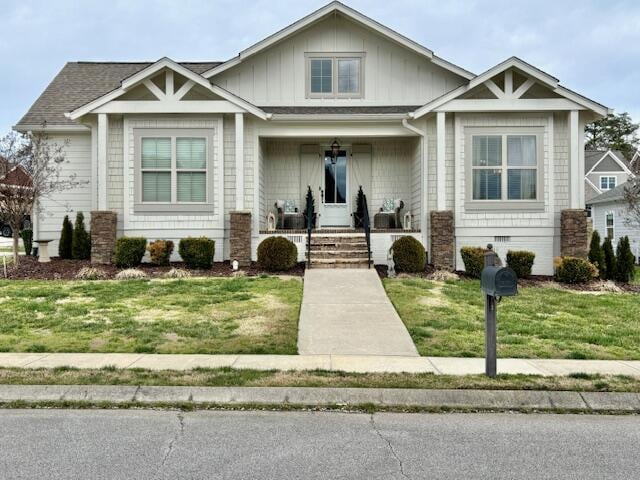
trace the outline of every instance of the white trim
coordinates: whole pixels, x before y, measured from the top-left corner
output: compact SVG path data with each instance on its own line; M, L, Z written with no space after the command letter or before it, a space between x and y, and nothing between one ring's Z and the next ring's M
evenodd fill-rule
M621 167L623 172L634 177L636 176L633 173L617 156L611 149L606 151L603 155L593 166L586 174L587 175L594 173L595 169L605 158L605 157L609 156ZM599 173L607 173L605 172L596 172Z
M180 88L174 93L173 98L174 100L178 101L182 99L195 85L195 83L193 80L189 79Z
M534 79L530 78L528 78L525 82L518 87L513 93L512 97L518 99L520 98L536 83Z
M305 52L305 99L360 99L364 98L364 91L365 81L364 77L366 52ZM330 60L332 65L331 78L331 92L311 92L311 62L314 60ZM359 90L356 92L339 92L339 60L358 60L358 82Z
M555 187L554 183L555 179L555 127L554 114L549 112L547 123L547 129L546 133L547 137L547 165L545 169L544 158L543 159L542 166L543 170L542 175L543 182L545 174L547 177L547 189L548 187L547 201L548 215L552 222L555 217ZM544 188L542 194L544 197Z
M404 120L409 118L407 114L397 114L392 114L272 114L271 121L276 122L292 121L299 122L330 122L334 123L342 121L345 122L350 121L381 122Z
M444 112L437 112L436 117L436 180L437 184L436 193L437 197L436 207L438 211L443 211L446 207L446 161L445 157L446 141L446 135L445 131L446 127L446 120Z
M226 100L213 100L183 101L168 99L159 101L156 100L124 101L115 100L93 110L93 113L114 113L123 114L168 113L235 113L246 112L246 110Z
M218 164L218 169L216 173L214 164L214 179L215 187L214 194L217 198L218 205L214 212L218 219L217 227L220 229L224 229L225 208L225 194L224 190L225 174L224 136L224 118L221 114L218 119L217 128L215 134L215 140L216 160Z
M91 179L90 183L91 197L91 210L98 210L98 138L98 133L97 124L93 123L91 127L91 156L90 160L91 164Z
M602 174L604 175L599 175L599 187L601 191L608 191L613 189L617 187L618 186L617 181L617 177L616 175L612 175ZM613 178L615 183L614 187L610 187L604 188L602 186L602 180L603 178L607 178L609 180ZM607 185L609 185L609 181L607 181Z
M244 118L242 113L236 113L235 116L235 194L235 211L244 210L244 146Z
M421 137L421 161L420 182L421 194L420 199L421 209L420 228L423 245L428 246L428 239L427 230L428 218L427 214L428 202L427 176L428 172L428 140L427 133L409 123L409 122L406 118L401 120L403 126Z
M163 99L167 98L167 93L163 92L159 87L148 78L142 82L145 87L159 100L163 100Z
M497 97L495 98L501 99L505 97L505 92L504 92L497 86L493 80L489 79L488 80L484 82L484 85Z
M97 163L98 167L97 174L98 208L98 210L107 210L107 191L108 171L107 167L108 157L108 136L109 124L108 115L104 113L98 114L97 135Z
M610 216L611 214L613 223L611 227L613 233L612 234L610 238L612 243L614 243L614 247L615 247L616 241L615 242L616 218L615 211L613 210L606 210L605 213L604 223L605 231L605 238L609 237L608 236L608 230L609 228L607 224L607 218L609 214Z
M499 99L455 99L450 101L443 105L433 109L434 111L459 112L500 112L523 111L556 111L579 110L586 110L582 106L570 100L560 98L548 99L517 99L504 97Z
M603 193L589 178L585 177L585 181L593 188L596 193L601 194Z
M584 204L580 205L580 188L579 186L580 180L583 176L579 169L579 151L580 147L579 130L579 111L575 110L571 110L568 115L569 137L569 184L570 198L569 207L573 209L582 208Z
M44 131L53 133L60 132L88 132L92 129L89 126L77 124L73 125L38 124L17 124L12 127L13 130L23 133L30 132L28 131L35 132Z

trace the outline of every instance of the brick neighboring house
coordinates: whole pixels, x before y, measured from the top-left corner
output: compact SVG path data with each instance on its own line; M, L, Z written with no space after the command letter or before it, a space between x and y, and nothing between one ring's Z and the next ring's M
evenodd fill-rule
M9 161L2 157L0 157L0 190L7 187L31 187L31 178L28 172L21 166L12 166ZM12 237L12 230L10 226L4 222L1 210L0 213L0 235L4 237ZM30 216L26 216L24 226L24 228L31 227L31 223Z

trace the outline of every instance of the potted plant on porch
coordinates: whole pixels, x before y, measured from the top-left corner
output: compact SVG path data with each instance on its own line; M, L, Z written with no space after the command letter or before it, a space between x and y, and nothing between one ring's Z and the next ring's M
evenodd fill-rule
M354 224L354 228L363 228L364 210L364 201L365 197L361 185L357 193L356 202L356 210L353 214Z
M307 219L308 211L311 210L312 224L312 228L315 229L316 225L317 217L315 209L315 201L313 197L312 191L309 185L306 195L305 202L305 208L303 213L305 220L305 228L307 224Z

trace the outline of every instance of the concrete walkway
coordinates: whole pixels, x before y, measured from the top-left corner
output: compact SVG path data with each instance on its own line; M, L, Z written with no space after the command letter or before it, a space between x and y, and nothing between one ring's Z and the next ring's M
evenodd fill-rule
M299 323L298 350L301 355L335 354L346 355L419 356L407 330L387 296L375 269L309 269L305 271L303 298Z
M273 370L319 370L365 373L431 373L437 375L464 375L484 373L484 358L423 357L409 356L324 355L207 355L195 354L175 355L171 354L65 353L40 354L34 353L0 353L0 368L38 368L73 367L83 369L95 369L110 366L123 369L136 368L154 370L189 370L195 368L215 368L228 367L238 369ZM498 359L498 374L524 374L546 376L563 376L576 373L611 375L626 375L640 378L640 361L533 359L506 359Z

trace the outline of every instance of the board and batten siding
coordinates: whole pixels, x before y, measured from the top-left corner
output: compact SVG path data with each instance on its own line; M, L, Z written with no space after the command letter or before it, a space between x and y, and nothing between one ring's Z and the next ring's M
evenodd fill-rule
M37 216L37 238L54 240L49 246L49 251L52 256L58 256L58 245L64 216L68 215L71 222L74 223L77 212L83 212L85 219L85 225L88 231L90 223L90 215L92 203L91 166L91 134L87 133L48 134L49 141L60 146L64 145L65 159L60 169L60 176L62 180L68 179L71 175L75 175L75 181L79 183L72 189L56 192L40 199L40 212Z
M318 23L213 77L212 82L255 104L263 106L302 105L421 105L461 85L465 79L434 64L427 59L339 15ZM364 93L362 98L343 100L306 98L306 62L305 53L320 53L364 53Z

